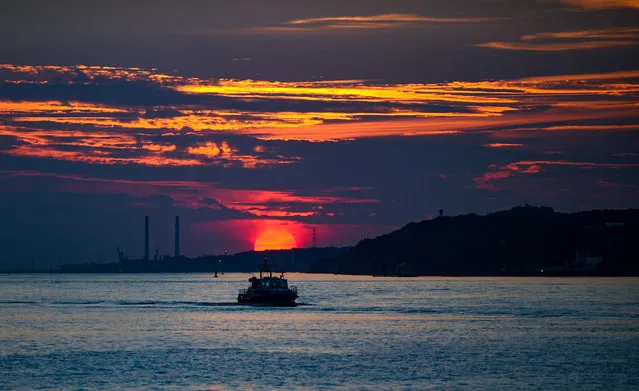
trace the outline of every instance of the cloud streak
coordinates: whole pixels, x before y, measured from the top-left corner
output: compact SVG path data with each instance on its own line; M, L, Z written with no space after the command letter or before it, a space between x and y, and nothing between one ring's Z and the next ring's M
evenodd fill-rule
M512 177L518 174L538 174L542 171L544 166L555 166L574 167L580 169L595 169L599 168L608 169L635 169L639 167L639 163L602 163L578 161L554 160L539 160L535 161L519 161L500 166L497 170L487 172L478 177L474 178L475 186L478 189L496 191L504 189L498 186L493 182Z
M342 16L295 19L287 21L275 26L266 26L240 30L245 33L290 33L344 31L355 30L373 30L388 29L415 28L429 24L477 23L490 22L503 19L498 18L454 17L432 17L414 14L391 13L393 14L384 14L364 16Z
M591 10L599 10L621 8L639 8L639 3L635 0L553 0L555 1L559 1L571 6L584 9Z
M378 199L358 197L359 188L351 191L351 197L333 195L332 189L315 189L316 195L303 195L291 190L239 189L224 187L214 182L173 180L152 181L146 180L109 179L67 174L44 173L33 171L0 171L0 180L25 178L38 179L52 178L57 180L54 187L46 190L80 194L106 194L117 193L146 198L157 196L169 196L174 206L197 210L201 209L226 210L235 212L234 218L274 217L286 218L335 215L323 210L332 205L363 204L374 204L379 202Z
M503 41L498 41L476 44L477 47L507 50L549 52L553 52L575 50L585 50L606 48L624 46L631 46L639 44L639 28L631 27L619 28L556 32L547 32L525 35L521 37L518 41L507 42Z

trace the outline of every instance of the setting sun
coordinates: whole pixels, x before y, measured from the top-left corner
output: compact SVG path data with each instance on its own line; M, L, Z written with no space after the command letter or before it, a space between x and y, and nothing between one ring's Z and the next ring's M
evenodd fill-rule
M262 232L255 241L254 250L257 251L287 249L295 248L297 243L293 235L289 231L284 228L269 228Z

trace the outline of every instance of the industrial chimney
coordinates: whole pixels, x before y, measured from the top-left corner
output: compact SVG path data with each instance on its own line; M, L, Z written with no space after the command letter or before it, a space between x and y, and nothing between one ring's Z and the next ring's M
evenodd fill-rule
M144 260L149 260L149 216L145 216L145 247Z
M174 241L175 243L175 259L179 258L180 254L179 241L180 232L179 223L179 216L176 216L175 221L175 237Z

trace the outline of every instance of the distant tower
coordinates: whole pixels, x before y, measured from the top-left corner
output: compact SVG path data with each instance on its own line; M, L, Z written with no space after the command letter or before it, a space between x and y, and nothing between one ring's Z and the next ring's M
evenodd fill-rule
M312 247L315 248L316 246L316 229L314 226L312 229Z
M149 260L149 216L145 216L145 247L144 260Z
M180 256L180 249L179 245L180 237L179 216L176 216L175 221L175 240L174 238L175 246L175 255L174 255L176 259Z
M440 209L439 212L439 217L443 216L443 211L444 213L443 209Z

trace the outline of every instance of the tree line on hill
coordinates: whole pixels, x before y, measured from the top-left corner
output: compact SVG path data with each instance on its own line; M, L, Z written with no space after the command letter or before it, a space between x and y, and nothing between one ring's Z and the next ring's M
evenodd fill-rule
M409 224L394 232L371 239L362 240L355 246L340 254L317 261L311 265L310 272L320 273L412 276L419 275L480 276L489 275L639 275L639 210L601 210L573 213L558 213L547 207L535 207L526 205L482 216L470 214L453 217L441 216L434 219Z

